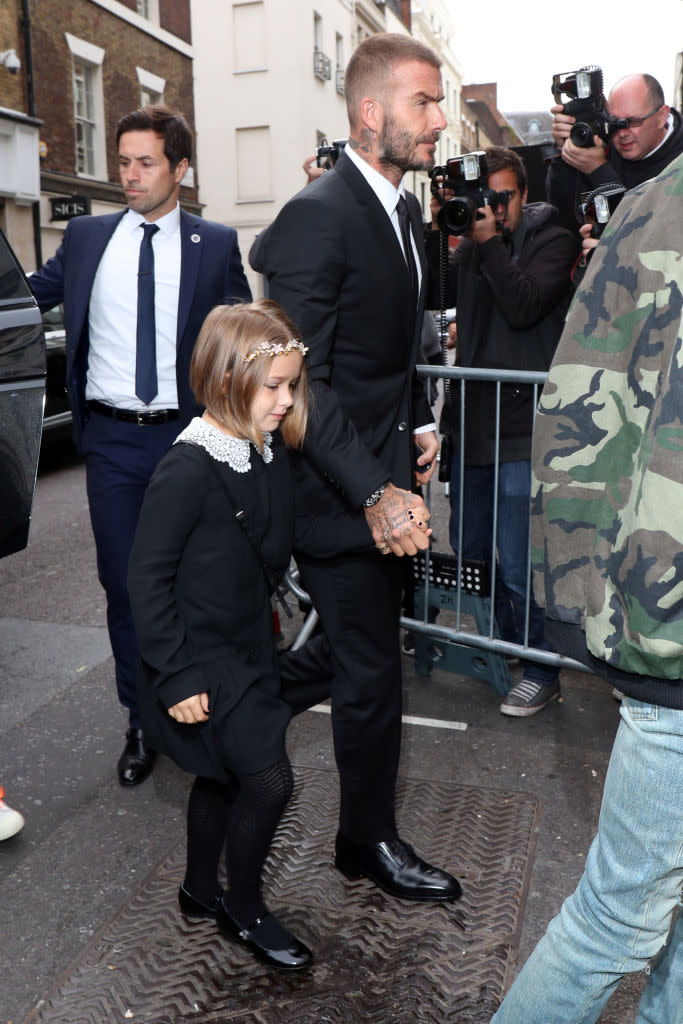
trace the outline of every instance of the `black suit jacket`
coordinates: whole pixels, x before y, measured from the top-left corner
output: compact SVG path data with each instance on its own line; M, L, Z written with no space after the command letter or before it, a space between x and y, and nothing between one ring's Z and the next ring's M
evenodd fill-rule
M413 427L429 423L434 418L415 370L423 311L423 294L414 308L409 273L396 233L381 203L351 160L342 153L333 170L324 174L287 203L264 238L260 255L271 298L280 303L297 326L310 350L305 360L311 385L312 409L302 455L295 460L297 523L296 549L319 558L374 546L362 509L362 501L386 479L405 489L414 488ZM421 212L415 196L406 195L422 269L423 292L426 275Z
M67 388L73 415L73 432L76 445L80 450L81 433L87 418L85 396L88 355L88 311L94 279L103 254L119 222L126 211L114 214L76 218L70 221L59 249L30 279L30 284L42 312L63 301L65 323ZM243 269L235 229L204 220L180 210L181 249L181 274L178 310L176 374L181 425L185 425L199 410L189 385L189 365L198 333L207 314L217 304L252 298Z

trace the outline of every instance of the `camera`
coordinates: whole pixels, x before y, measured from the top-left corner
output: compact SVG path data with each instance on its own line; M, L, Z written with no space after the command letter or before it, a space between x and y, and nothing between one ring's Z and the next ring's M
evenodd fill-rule
M10 74L15 75L21 67L21 63L14 49L8 49L8 50L0 52L0 64L6 67Z
M316 150L316 165L330 171L347 143L348 139L335 140L329 145L326 139L322 139L321 145Z
M462 236L469 232L476 219L482 217L477 212L479 208L489 205L494 208L501 203L507 205L509 198L508 193L498 193L488 187L487 157L484 151L477 151L448 159L445 166L435 167L431 172L431 191L441 205L437 215L437 222L441 230L455 236ZM446 190L453 192L452 198L446 198Z
M626 190L620 183L612 182L601 186L581 196L581 206L584 216L584 222L592 224L591 237L596 238L600 237L607 223L616 209Z
M603 91L603 79L602 70L596 66L588 65L577 71L554 75L552 81L552 93L556 104L563 104L565 113L574 117L576 121L570 131L570 139L577 147L588 148L593 147L593 137L596 135L607 143L610 120Z

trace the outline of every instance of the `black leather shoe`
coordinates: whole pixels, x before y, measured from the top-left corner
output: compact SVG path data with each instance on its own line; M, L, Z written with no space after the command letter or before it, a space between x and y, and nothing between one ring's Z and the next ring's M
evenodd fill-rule
M180 885L178 892L178 901L181 912L187 917L196 918L216 918L216 911L217 905L222 896L223 892L221 889L208 906L197 899L186 889L183 881Z
M314 958L311 950L280 926L272 914L268 913L245 928L232 916L221 899L217 905L217 924L222 935L228 939L244 944L253 954L259 960L281 972L293 972L305 970L311 966ZM281 939L277 943L267 937L269 932L281 935Z
M118 777L122 786L133 786L142 782L150 773L153 767L156 754L146 746L142 730L129 728L126 733L126 745L117 765Z
M398 838L373 844L357 844L337 833L335 866L350 879L367 877L391 896L420 901L455 901L463 894L458 881L451 875L430 865L418 856L410 845Z

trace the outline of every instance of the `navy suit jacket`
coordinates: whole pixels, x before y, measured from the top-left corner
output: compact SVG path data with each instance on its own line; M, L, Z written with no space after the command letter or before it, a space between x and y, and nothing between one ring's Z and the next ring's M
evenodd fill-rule
M77 448L81 451L81 434L87 418L85 394L89 342L88 329L88 311L95 275L104 251L125 211L114 214L75 218L69 222L59 249L30 279L30 285L42 312L63 301L66 337L66 363L67 389L73 416L73 435ZM181 268L177 328L176 374L181 428L200 410L189 385L189 369L192 352L201 326L206 316L215 305L242 299L251 300L251 292L244 273L235 230L181 211L180 216L181 246Z

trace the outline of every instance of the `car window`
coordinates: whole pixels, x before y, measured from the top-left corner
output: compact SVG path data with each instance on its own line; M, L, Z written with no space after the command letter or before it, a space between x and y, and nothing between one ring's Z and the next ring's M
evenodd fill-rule
M64 325L63 308L61 304L42 314L42 318L45 331L55 331L64 329Z
M0 300L12 300L30 298L32 294L21 270L19 265L16 261L12 252L8 245L0 245Z

